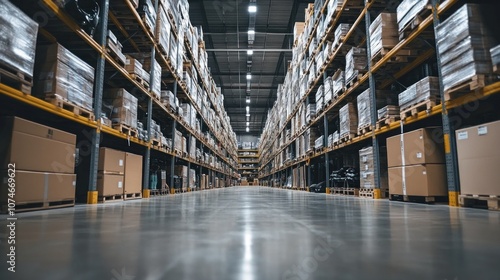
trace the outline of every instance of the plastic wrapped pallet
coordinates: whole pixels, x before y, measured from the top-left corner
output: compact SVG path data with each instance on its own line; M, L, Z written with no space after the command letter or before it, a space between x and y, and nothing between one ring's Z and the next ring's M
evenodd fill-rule
M36 85L36 93L42 97L46 97L56 95L77 105L87 109L91 110L93 106L93 99L94 69L82 60L66 49L58 44L53 44L49 46L39 48L40 59L37 62L38 83Z
M397 18L395 13L386 13L384 12L379 15L372 23L369 28L371 36L370 44L371 48L371 57L372 59L378 55L383 49L391 49L399 43L399 36L397 26Z
M157 26L155 36L156 41L159 45L160 49L164 55L168 55L169 51L171 28L167 12L167 7L164 7L164 5L160 5L158 9L157 20Z
M366 71L367 63L366 49L353 47L346 55L346 61L345 80L346 84L352 81L357 75Z
M339 95L343 92L345 85L345 78L344 71L338 69L332 77L332 89L333 99L337 99Z
M166 90L161 92L161 102L165 105L170 107L174 111L176 111L177 106L175 100L173 92L169 91L170 90Z
M331 18L337 14L341 9L343 5L345 0L325 0L329 2L328 3L327 10L328 10L327 15L327 22L329 22Z
M332 44L332 48L333 48L339 45L343 40L351 28L352 26L351 24L343 23L341 23L337 28L335 31L334 36L334 41Z
M323 110L324 104L324 97L323 95L324 91L324 87L322 84L318 89L316 93L315 100L316 98L316 114L319 114L320 111Z
M333 90L332 81L332 77L328 77L325 79L324 88L324 102L325 104L329 104L333 99Z
M372 121L373 111L371 99L371 90L367 89L357 97L358 121L358 129L361 129L365 127L370 126ZM376 102L375 106L378 108L385 106L388 104L392 105L396 103L396 99L394 94L389 91L385 91L377 90L375 94L376 94L375 98Z
M490 52L491 54L492 64L495 66L500 66L500 45L497 46L492 48L491 48Z
M360 188L374 189L375 187L374 156L373 147L370 146L359 150L359 158L360 168L359 166L360 174ZM381 151L380 154L380 189L385 190L388 188L387 163L386 165L387 160L385 156L386 153Z
M430 5L430 0L403 0L397 8L397 16L398 30L399 32L403 31L406 26L409 25L414 18Z
M352 103L348 103L342 107L339 111L340 125L340 129L339 133L341 138L345 137L349 135L356 134L357 130L357 124L358 122L357 115L354 104Z
M427 77L407 88L406 90L399 94L399 106L401 110L406 109L419 103L428 100L439 100L440 96L439 89L439 81L437 77Z
M14 71L17 71L31 78L33 76L35 57L37 35L38 29L38 24L25 14L18 8L7 0L0 0L0 44L1 48L0 55L0 64L4 65Z
M104 92L104 99L112 103L113 107L111 118L113 123L123 124L131 128L137 128L137 114L138 102L137 98L122 88L117 89L109 89Z
M399 106L393 105L388 105L382 108L377 111L378 115L378 120L385 119L383 118L388 118L392 116L398 116L398 118L400 114L400 110Z
M151 91L157 98L158 99L160 99L161 95L161 82L162 82L161 78L162 74L162 70L160 64L155 60L157 59L153 59L154 67L154 73L151 73L152 76L153 74L153 83Z
M324 147L324 137L323 135L319 137L315 140L315 144L314 147L316 150L320 149Z
M490 75L492 71L492 67L490 49L492 46L492 41L485 25L481 20L482 16L478 5L474 4L465 4L446 20L438 26L436 35L438 50L441 57L441 65L443 76L443 82L445 91L470 80L477 75Z

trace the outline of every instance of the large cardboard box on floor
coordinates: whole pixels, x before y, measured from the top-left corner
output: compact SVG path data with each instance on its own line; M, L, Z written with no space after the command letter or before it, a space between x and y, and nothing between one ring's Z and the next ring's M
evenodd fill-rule
M389 168L389 194L394 195L423 196L448 196L446 173L446 166L443 164L427 164L425 165L415 165L403 167L395 167Z
M402 135L397 135L386 139L387 140L388 167L406 166L420 164L440 164L445 163L443 137L442 128L436 127L432 128L424 128L409 132ZM402 149L404 149L404 163L403 165Z
M75 201L76 174L36 172L17 170L15 172L15 196L16 206L17 206L29 203L43 203L39 206L49 206L45 204L50 202L67 201ZM0 192L2 211L6 211L8 199L8 176L7 171L2 171L1 174L3 179L1 183Z
M112 149L103 147L100 148L98 166L98 170L106 174L119 174L123 175L125 171L125 152Z
M98 175L97 182L97 188L99 196L103 197L104 196L108 196L123 195L124 175L106 174L99 173Z
M491 195L500 196L500 172L497 170L500 165L500 149L496 148L500 140L500 121L481 125L459 130L456 133L461 193L471 195Z
M125 166L124 183L123 194L127 194L142 193L142 180L143 170L142 165L143 156L130 153L125 153Z
M0 160L4 169L10 163L15 163L16 170L34 171L43 172L73 174L75 165L75 157L76 135L26 120L16 117L4 117L0 119Z

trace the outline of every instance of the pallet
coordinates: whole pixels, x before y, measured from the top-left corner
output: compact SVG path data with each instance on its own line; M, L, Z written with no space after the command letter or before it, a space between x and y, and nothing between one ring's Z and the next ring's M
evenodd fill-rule
M484 208L490 210L500 211L500 196L491 195L460 195L459 198L459 203L461 207Z
M359 196L359 189L355 188L343 188L343 195L350 196Z
M359 191L359 197L362 198L369 198L373 199L374 197L374 189L362 188L360 188ZM387 198L389 193L388 194L388 190L384 190L382 189L380 190L381 194L381 198Z
M390 115L377 121L376 126L377 131L379 129L380 129L385 126L390 125L390 124L400 120L400 116Z
M108 53L120 66L125 67L126 63L126 58L124 54L119 51L118 46L116 46L108 37L107 43L107 47L106 49Z
M364 71L362 74L362 72L358 70L356 75L354 75L348 82L346 79L345 86L346 90L350 88L355 86L360 79L362 78L365 73Z
M338 143L342 143L349 142L356 136L355 133L348 133L350 134L345 134L340 136Z
M134 79L146 89L149 89L149 82L144 80L141 75L136 74L132 73L130 73L130 76Z
M448 198L447 196L417 196L399 195L395 195L391 194L390 196L390 200L397 201L407 202L424 203L429 203L429 204L437 202L445 202L449 199Z
M468 80L453 87L449 89L444 92L445 101L449 101L449 100L457 98L461 95L466 94L479 89L484 88L487 83L493 80L492 77L485 75L474 75Z
M407 24L399 33L399 40L401 41L409 36L414 30L418 28L421 23L432 13L432 5L428 4L424 9L411 20L410 20Z
M64 200L48 202L16 202L15 213L17 213L30 211L43 210L54 209L66 207L73 207L75 204L75 200L69 199L68 200ZM8 211L7 204L3 205L2 205L1 213L5 213Z
M120 195L101 196L98 197L98 202L103 202L101 203L116 201L125 199L123 194L118 194Z
M128 194L124 194L123 199L126 200L141 199L142 197L142 193L126 193Z
M112 126L113 129L120 131L120 132L132 137L137 137L138 133L138 130L134 128L132 128L127 125L120 123L114 123Z
M403 110L402 108L400 115L400 119L403 120L409 117L419 115L417 114L423 111L431 112L430 111L431 109L438 104L438 101L433 99L429 99L421 102L417 104Z
M373 131L373 127L370 123L369 125L366 125L362 127L358 128L358 135L361 136Z
M47 95L44 100L60 108L73 112L73 114L86 118L90 120L94 120L95 118L94 114L91 110L84 108L81 107L67 100L56 94L52 94L54 95Z
M399 51L398 51L396 55L392 56L388 61L390 64L390 62L397 63L407 63L408 61L408 56L414 55L416 54L412 51L408 49L403 49ZM376 63L379 61L389 53L392 49L393 48L381 48L378 52L373 55L371 59L372 63Z
M497 74L500 74L500 64L498 65L494 65L493 68L493 72Z
M33 81L32 77L27 76L21 72L9 67L0 64L0 83L9 86L22 92L29 95L31 94L31 90L33 85Z

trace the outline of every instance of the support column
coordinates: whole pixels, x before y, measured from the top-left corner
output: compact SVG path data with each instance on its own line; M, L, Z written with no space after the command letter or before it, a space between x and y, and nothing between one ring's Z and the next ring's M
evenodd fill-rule
M173 152L171 158L171 173L170 171L171 176L170 181L171 193L173 194L175 193L174 182L175 163L176 155L175 157L175 152ZM176 140L176 124L177 124L176 120L174 120L172 126L172 151L174 151L174 148ZM178 87L177 82L175 82L174 85L174 89L173 94L174 92L174 99L177 95L177 93Z

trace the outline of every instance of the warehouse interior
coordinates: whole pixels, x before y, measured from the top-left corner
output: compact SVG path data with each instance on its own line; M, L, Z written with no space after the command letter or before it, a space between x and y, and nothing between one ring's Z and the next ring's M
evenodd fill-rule
M218 279L499 279L498 257L500 250L500 152L496 147L500 142L500 17L500 3L484 0L42 0L0 0L0 157L1 161L0 214L1 279Z

